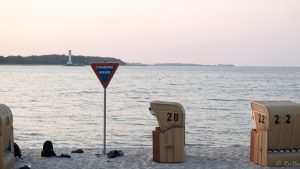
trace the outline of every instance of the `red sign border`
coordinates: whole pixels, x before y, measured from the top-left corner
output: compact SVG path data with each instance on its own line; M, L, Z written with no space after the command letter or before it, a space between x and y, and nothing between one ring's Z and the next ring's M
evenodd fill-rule
M111 63L105 62L101 62L97 63L90 63L90 65L94 71L97 77L101 83L103 87L103 88L107 88L107 87L109 84L117 69L119 65L119 63L115 63L109 62ZM102 78L99 74L96 69L97 66L112 66L113 68L112 72L111 73L109 78L106 83L102 81L104 80Z

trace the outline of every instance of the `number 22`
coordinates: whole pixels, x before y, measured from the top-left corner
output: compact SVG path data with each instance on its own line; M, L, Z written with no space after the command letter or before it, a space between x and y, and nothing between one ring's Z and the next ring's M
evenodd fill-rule
M291 122L290 117L291 119L291 115L287 114L286 117L286 124L290 124ZM280 124L279 119L280 118L279 115L275 115L275 124Z

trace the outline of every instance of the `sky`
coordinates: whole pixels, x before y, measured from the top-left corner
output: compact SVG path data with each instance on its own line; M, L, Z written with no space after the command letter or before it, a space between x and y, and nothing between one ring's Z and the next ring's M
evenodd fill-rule
M74 55L113 57L119 58L127 62L151 63L186 63L209 64L232 64L242 66L300 66L300 0L295 0L0 0L0 56L18 55L67 54L70 49Z

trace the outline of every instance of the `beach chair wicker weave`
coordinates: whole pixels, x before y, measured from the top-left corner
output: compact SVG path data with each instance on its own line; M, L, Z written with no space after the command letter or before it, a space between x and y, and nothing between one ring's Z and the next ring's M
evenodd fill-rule
M272 167L273 166L300 166L300 104L295 103L290 101L251 101L252 114L254 118L255 124L255 129L252 129L251 134L250 160L259 165Z
M157 162L184 162L185 158L185 153L184 149L185 141L185 112L181 104L174 102L170 102L154 101L150 103L151 107L150 108L157 120L160 125L152 132L153 140L153 160Z
M0 104L0 169L12 169L14 165L14 151L13 132L13 118L12 113L8 107L6 105Z

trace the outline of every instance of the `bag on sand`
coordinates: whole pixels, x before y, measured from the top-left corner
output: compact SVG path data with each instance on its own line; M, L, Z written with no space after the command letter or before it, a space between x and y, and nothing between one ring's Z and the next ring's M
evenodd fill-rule
M14 156L17 157L22 158L21 155L22 157L21 151L18 145L14 142Z
M56 155L53 149L53 145L51 141L46 141L43 146L43 151L42 149L41 156L44 157L51 157L56 156Z

